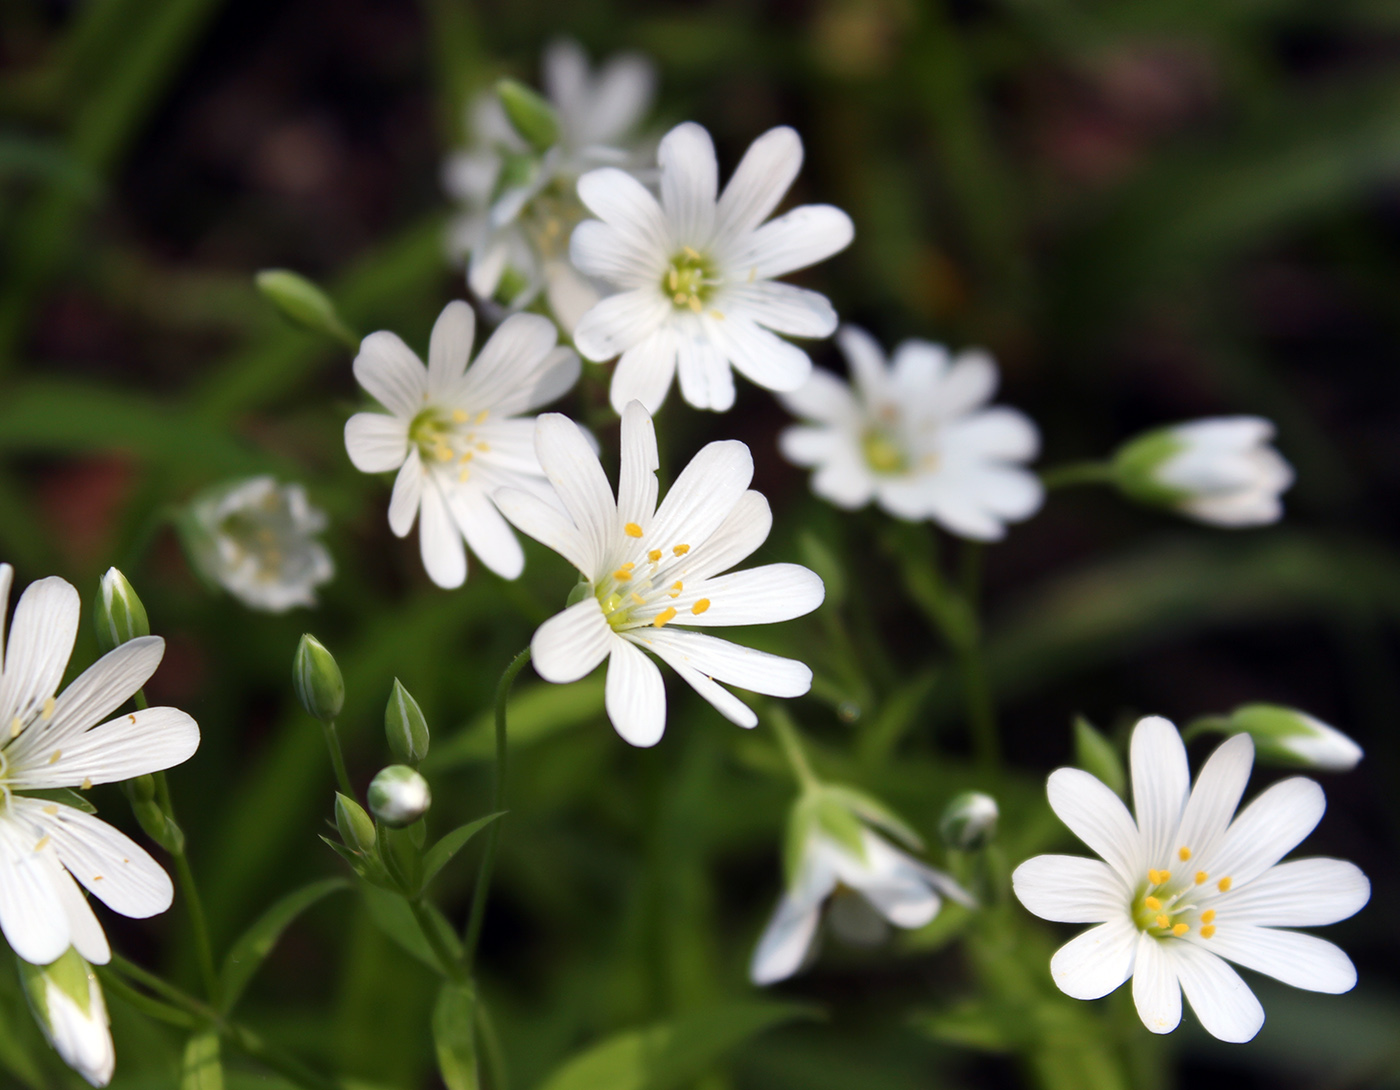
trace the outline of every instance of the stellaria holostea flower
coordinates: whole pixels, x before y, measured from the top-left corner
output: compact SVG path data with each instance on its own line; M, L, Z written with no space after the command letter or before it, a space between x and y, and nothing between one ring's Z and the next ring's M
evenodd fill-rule
M903 520L933 520L952 533L982 541L1003 537L1006 523L1026 519L1040 508L1044 491L1037 477L1022 465L1037 454L1040 440L1035 425L1021 412L1004 406L986 407L997 386L997 367L985 353L972 351L953 356L940 345L912 339L898 346L890 366L878 344L865 331L846 325L837 336L855 381L849 385L825 370L815 370L803 387L782 397L787 408L808 423L786 429L779 440L782 453L796 465L816 467L811 486L815 494L844 509L860 508L874 498L885 511Z
M621 434L621 474L616 501L597 456L578 426L560 414L542 414L535 433L539 461L562 503L564 512L535 496L507 489L496 493L496 503L517 527L567 558L584 576L576 601L537 630L531 644L536 671L549 682L577 681L608 658L605 705L618 734L635 746L655 745L665 729L666 701L662 675L643 649L661 658L729 720L751 728L756 715L720 682L773 696L793 697L809 691L812 672L803 664L689 630L693 627L763 624L799 617L820 605L825 591L816 574L796 564L778 563L722 575L765 542L772 518L764 496L748 489L754 467L748 447L737 441L711 442L693 458L658 508L657 446L651 417L635 402L624 410Z
M30 792L117 782L168 768L187 760L199 745L198 727L188 714L169 707L151 707L102 722L143 686L161 661L165 641L153 635L129 640L101 658L57 695L80 622L78 593L65 581L54 576L32 583L20 598L7 639L3 628L13 571L9 565L0 565L0 640L5 654L0 684L0 820L0 929L18 956L34 964L53 963L71 944L86 961L105 965L111 954L104 934L78 884L119 914L143 919L169 908L174 890L167 875L145 850L119 831L77 807Z
M805 205L767 221L797 175L803 159L802 141L791 127L774 128L753 142L722 194L717 197L717 159L708 131L689 121L668 132L659 145L660 201L632 175L607 167L582 176L577 186L580 199L599 219L583 221L574 231L570 251L576 268L618 289L581 317L573 336L581 355L599 362L621 354L611 384L610 402L619 413L634 398L653 413L662 404L678 371L682 396L694 407L722 411L732 407L735 394L731 366L758 385L778 392L798 389L811 373L811 360L803 350L776 335L826 337L836 328L837 316L825 296L773 279L828 258L851 243L854 229L849 216L831 205Z
M105 1002L100 984L93 970L72 948L48 966L36 966L20 960L20 971L31 1009L45 1037L64 1062L94 1087L108 1086L114 1072L115 1054Z
M301 484L279 485L272 476L258 476L205 490L190 505L180 526L192 560L199 572L251 608L271 612L284 612L296 606L313 606L316 601L315 588L334 577L334 564L325 546L314 536L326 528L326 515L310 503Z
M1099 999L1132 977L1134 1002L1145 1026L1155 1033L1171 1032L1180 1022L1182 991L1205 1029L1219 1039L1235 1042L1253 1039L1265 1020L1261 1005L1227 960L1303 989L1339 994L1355 986L1356 972L1349 958L1331 942L1286 928L1325 925L1353 915L1369 900L1369 882L1355 865L1326 857L1277 862L1315 827L1326 807L1323 792L1314 781L1298 777L1274 784L1234 817L1251 769L1254 749L1248 734L1231 737L1216 749L1191 787L1185 748L1173 724L1151 716L1138 722L1131 744L1131 773L1136 820L1113 792L1086 771L1062 767L1048 778L1049 801L1057 816L1103 860L1044 854L1022 864L1012 875L1015 893L1030 911L1050 921L1098 924L1061 948L1051 960L1051 975L1062 992L1079 999Z
M443 588L459 587L468 576L464 541L488 569L509 580L523 571L524 557L520 544L490 498L499 487L546 488L534 448L534 419L517 417L563 395L579 377L579 360L571 350L558 346L555 325L537 314L515 314L500 325L468 368L475 329L475 314L465 302L453 301L443 310L432 330L427 368L396 334L380 331L365 338L353 366L358 383L390 412L359 412L346 423L345 442L351 462L363 472L398 471L389 508L389 524L396 536L405 537L422 511L419 533L422 559L430 579Z

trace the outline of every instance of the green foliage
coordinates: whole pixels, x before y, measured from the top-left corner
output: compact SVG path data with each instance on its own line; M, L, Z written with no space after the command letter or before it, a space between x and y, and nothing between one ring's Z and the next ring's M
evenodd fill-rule
M345 879L332 878L317 881L287 895L275 903L232 944L225 959L220 978L220 998L223 1011L231 1011L237 1004L247 986L288 926L308 908L331 894L349 888Z
M181 1073L180 1090L224 1090L225 1084L220 1056L220 1041L217 1033L211 1030L198 1033L192 1036L185 1047Z
M432 1016L432 1031L439 1073L448 1090L476 1090L479 1086L475 1027L476 1017L476 1001L473 986L447 981L439 990Z

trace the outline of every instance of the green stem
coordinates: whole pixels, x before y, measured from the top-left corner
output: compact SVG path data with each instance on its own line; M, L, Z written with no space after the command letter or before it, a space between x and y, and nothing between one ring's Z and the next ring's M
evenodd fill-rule
M495 722L496 760L493 784L492 812L504 809L507 762L507 704L510 691L516 677L530 659L532 651L527 647L516 655L499 680L495 700ZM467 977L471 976L484 918L485 908L497 851L502 821L498 819L489 826L479 874L464 938L463 968Z
M349 779L340 742L334 720L322 721L323 731L339 789L347 798L356 799L357 795Z
M1115 471L1112 463L1085 461L1056 466L1042 471L1040 475L1042 483L1047 490L1085 484L1112 484L1115 479Z
M503 1048L493 1020L484 1002L478 995L475 1007L477 1032L482 1046L482 1051L489 1074L489 1082L490 1090L508 1090L508 1072Z
M446 945L437 927L433 918L424 905L420 897L406 898L406 900L426 940L433 951L445 975L457 983L466 983L469 978L462 966Z
M785 708L775 704L769 704L768 714L796 780L804 792L819 786L819 781L812 770L802 746L797 730Z

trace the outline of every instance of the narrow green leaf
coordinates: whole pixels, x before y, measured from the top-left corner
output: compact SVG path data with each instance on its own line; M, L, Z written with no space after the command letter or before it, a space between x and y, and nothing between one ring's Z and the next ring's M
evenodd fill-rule
M227 1012L233 1008L255 973L287 927L306 909L330 894L349 887L349 883L343 878L331 878L315 882L284 897L267 910L232 946L226 958L221 975L221 995L222 1009Z
M1118 795L1124 797L1126 790L1126 775L1121 757L1111 742L1081 715L1075 718L1074 725L1076 765L1100 779Z
M471 984L448 981L441 986L432 1016L432 1030L439 1072L448 1090L478 1090L479 1084L474 1026L475 1020L475 995Z
M220 1054L219 1038L216 1031L206 1030L192 1036L187 1043L183 1057L180 1090L223 1090L224 1082Z
M406 951L438 974L441 970L441 964L424 936L412 911L402 896L395 892L362 883L361 890L371 921L386 935ZM424 905L445 944L455 957L461 955L461 942L454 930L438 909L426 901Z
M426 886L456 853L462 849L474 835L493 821L501 817L506 811L498 811L461 826L441 837L424 856L422 886Z

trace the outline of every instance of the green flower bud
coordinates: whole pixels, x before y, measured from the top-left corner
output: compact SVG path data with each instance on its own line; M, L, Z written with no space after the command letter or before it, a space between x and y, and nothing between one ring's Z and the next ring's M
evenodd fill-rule
M1348 771L1356 766L1364 752L1351 738L1327 724L1293 708L1268 704L1252 704L1239 707L1225 720L1218 722L1221 733L1248 733L1253 740L1258 758L1263 762L1298 767L1306 767L1329 771Z
M520 136L538 152L544 152L558 143L560 129L558 117L554 108L546 99L530 88L514 80L502 79L495 88L510 122Z
M393 689L385 710L385 729L389 749L398 763L416 766L427 756L430 738L428 726L419 705L396 677Z
M374 852L377 838L374 822L362 806L344 794L337 792L335 807L336 823L344 845L356 852L366 856Z
M97 642L103 654L128 641L150 635L150 627L145 607L127 579L117 568L111 567L100 579L94 614L94 625Z
M319 287L297 273L281 269L270 269L259 272L254 278L257 288L289 322L303 329L328 336L354 347L358 347L358 339L339 316L333 303Z
M408 826L423 816L431 806L431 794L427 781L413 768L400 764L389 766L379 772L371 782L368 793L369 806L376 818L393 828Z
M333 655L311 634L303 634L295 655L293 669L293 683L298 699L309 715L324 722L333 721L342 709L344 698L344 681Z
M1126 496L1146 505L1174 508L1190 496L1187 492L1164 483L1159 478L1158 471L1186 447L1168 428L1150 430L1127 442L1116 451L1111 462L1115 483Z
M20 974L32 1012L45 1037L66 1064L93 1086L102 1087L110 1082L114 1069L115 1057L104 998L97 977L83 958L71 948L49 966L36 966L19 959Z
M994 840L999 813L996 801L988 794L972 791L959 794L949 802L939 822L940 835L947 848L964 851L979 850Z

